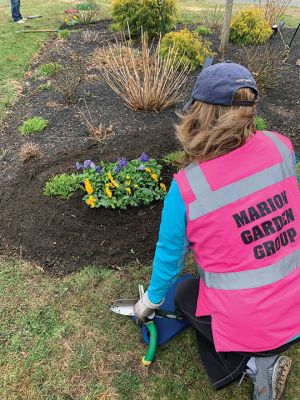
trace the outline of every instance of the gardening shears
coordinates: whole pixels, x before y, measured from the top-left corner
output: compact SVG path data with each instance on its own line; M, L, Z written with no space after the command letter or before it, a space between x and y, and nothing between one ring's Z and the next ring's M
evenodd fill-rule
M143 321L147 328L149 332L150 339L146 355L142 358L142 362L144 366L149 366L153 362L155 355L157 347L157 340L158 340L156 327L154 320L156 313L155 311L149 315L145 321ZM135 316L134 311L134 307L138 300L136 299L119 299L121 300L116 300L110 304L110 310L118 314L130 316L134 318ZM138 286L139 292L139 298L141 299L144 294L144 288L143 284Z

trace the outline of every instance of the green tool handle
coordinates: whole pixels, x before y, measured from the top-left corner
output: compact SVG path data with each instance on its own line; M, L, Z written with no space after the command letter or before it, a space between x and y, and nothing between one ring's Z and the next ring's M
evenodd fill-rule
M145 323L148 329L150 337L148 348L146 355L143 357L142 362L144 366L148 366L153 362L155 355L157 347L157 332L155 324L153 320L149 320L151 321Z

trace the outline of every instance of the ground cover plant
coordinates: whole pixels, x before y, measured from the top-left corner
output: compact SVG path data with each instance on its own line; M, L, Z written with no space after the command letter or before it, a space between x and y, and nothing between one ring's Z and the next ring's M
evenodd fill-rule
M45 184L44 195L49 197L54 196L61 197L59 198L67 199L78 190L79 190L81 186L82 178L79 174L68 174L64 173L55 176Z
M162 39L160 48L160 52L163 58L170 58L172 55L176 61L184 68L188 65L192 71L200 67L204 63L205 57L213 55L209 42L201 39L197 32L191 31L184 29L179 31L167 33Z
M48 121L42 117L38 117L36 116L31 118L24 121L20 127L20 132L24 135L30 135L30 134L42 132L46 127L48 125Z
M55 62L51 62L53 63L45 63L40 66L39 70L39 74L43 77L51 77L55 75L60 72L63 66L62 65L62 64Z

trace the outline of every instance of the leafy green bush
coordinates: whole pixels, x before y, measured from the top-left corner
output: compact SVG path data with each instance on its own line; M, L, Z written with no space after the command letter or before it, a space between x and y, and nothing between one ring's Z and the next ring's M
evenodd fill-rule
M112 25L112 29L119 31L127 31L129 29L132 36L139 36L141 33L141 28L144 32L148 32L149 38L158 36L162 33L169 32L172 28L175 22L177 9L176 0L166 0L162 1L154 0L112 0L112 15L114 23Z
M57 175L47 182L44 191L44 196L55 196L63 198L63 199L67 199L75 192L81 187L82 178L80 174L70 174L62 173L64 174Z
M48 124L48 121L45 119L41 117L33 117L29 119L25 121L24 121L20 128L21 133L24 135L30 135L30 134L39 132L43 131Z
M160 174L162 166L157 163L155 159L150 159L144 152L139 159L128 161L123 157L114 163L107 163L101 162L98 167L90 160L86 160L83 165L76 163L76 168L82 172L81 176L87 194L83 198L86 204L92 208L99 207L125 209L130 206L147 205L156 200L164 199L166 191L166 186L161 181Z
M57 33L58 37L61 39L66 39L70 37L71 33L72 32L68 29L63 29L65 30L59 30Z
M256 130L261 131L265 130L266 128L267 130L267 125L265 121L262 117L257 116L255 119L256 129Z
M210 42L206 41L202 41L198 34L196 32L192 32L187 29L183 29L183 30L175 32L171 32L167 34L162 38L161 45L161 53L162 57L167 57L169 53L169 49L172 48L171 53L175 54L178 61L184 65L188 64L193 71L203 64L206 56L211 56L213 53L210 47Z
M167 154L162 158L165 163L165 164L169 165L173 165L174 163L182 160L183 156L183 151L175 151Z
M44 77L51 77L55 75L61 71L62 67L63 66L59 63L55 62L51 62L49 63L45 63L40 66L39 70L39 74Z
M249 45L252 44L262 44L266 43L272 34L272 30L268 22L267 22L261 9L253 7L248 9L241 11L233 17L231 24L230 33L230 41L237 44Z
M195 31L196 32L200 35L212 35L213 33L213 31L209 28L204 26L200 26L196 28Z

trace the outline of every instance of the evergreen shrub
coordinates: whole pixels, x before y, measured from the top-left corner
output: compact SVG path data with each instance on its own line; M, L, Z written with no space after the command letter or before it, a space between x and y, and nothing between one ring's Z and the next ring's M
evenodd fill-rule
M192 71L203 65L206 56L212 56L213 53L210 47L210 42L202 40L198 33L194 31L192 32L187 29L182 30L168 33L162 38L160 51L162 56L165 57L169 54L169 49L172 48L172 53L176 55L177 60L184 65L189 65Z
M141 34L141 30L148 33L149 37L158 37L162 33L168 32L174 27L177 10L177 4L176 0L165 0L161 1L157 0L112 0L112 14L113 20L112 29L118 31L127 31L129 28L131 36L138 36Z
M234 16L231 23L230 34L230 41L237 44L247 45L254 44L264 44L268 41L272 34L272 30L269 24L265 18L263 13L261 9L253 7L252 8L246 9L240 12Z

